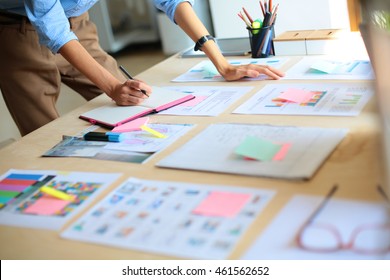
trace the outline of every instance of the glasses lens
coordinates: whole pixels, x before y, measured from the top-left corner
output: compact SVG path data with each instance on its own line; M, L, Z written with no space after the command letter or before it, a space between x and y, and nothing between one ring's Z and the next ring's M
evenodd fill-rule
M385 252L390 249L390 225L383 226L379 225L378 226L368 227L360 229L355 237L354 242L354 249L358 251L370 253L376 253Z
M301 236L301 243L302 247L309 250L322 251L330 251L337 250L340 245L340 241L338 236L336 232L330 227L318 225L310 225L304 230Z

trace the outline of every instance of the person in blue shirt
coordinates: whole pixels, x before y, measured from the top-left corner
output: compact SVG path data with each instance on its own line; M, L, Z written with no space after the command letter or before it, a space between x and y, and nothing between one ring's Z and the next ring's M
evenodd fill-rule
M119 106L127 106L141 104L152 92L151 87L143 81L137 80L127 80L119 70L116 60L100 48L96 27L89 19L88 10L99 0L0 0L0 88L7 106L21 134L25 135L59 117L55 106L62 82L76 91L88 101L104 92ZM216 67L220 74L228 81L237 80L246 76L255 77L261 74L267 74L270 78L275 79L282 77L283 73L271 67L255 65L235 66L229 64L192 8L195 0L154 0L155 6L166 13L169 18L183 29L193 41L197 43L197 47L206 54ZM144 91L148 95L143 94L140 90Z

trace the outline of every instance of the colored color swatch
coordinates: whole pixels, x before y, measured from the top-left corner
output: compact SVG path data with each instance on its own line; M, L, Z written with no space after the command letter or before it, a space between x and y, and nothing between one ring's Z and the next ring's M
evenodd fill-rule
M236 148L235 153L241 156L262 161L271 161L274 157L281 149L282 145L273 143L267 140L251 136L249 136Z
M35 184L42 176L41 174L22 174L12 173L0 181L0 208L5 207L7 203L11 202L14 198L18 197L21 193L25 192L31 186Z
M207 216L230 217L236 216L242 208L249 200L251 196L250 194L236 193L222 192L214 191L209 194L207 198L200 203L191 213L201 215Z

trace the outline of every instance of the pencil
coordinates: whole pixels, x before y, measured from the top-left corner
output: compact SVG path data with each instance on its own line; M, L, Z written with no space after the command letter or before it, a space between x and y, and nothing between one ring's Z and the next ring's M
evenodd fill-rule
M243 10L245 14L250 22L251 23L253 23L253 19L252 18L244 7L242 7Z
M130 80L134 80L133 78L129 73L124 67L120 65L119 67L120 69ZM141 92L148 97L150 96L146 93L146 91L145 90L140 89Z

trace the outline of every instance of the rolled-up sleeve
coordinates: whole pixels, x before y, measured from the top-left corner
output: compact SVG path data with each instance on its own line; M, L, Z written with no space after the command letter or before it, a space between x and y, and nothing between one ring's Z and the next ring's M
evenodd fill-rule
M61 5L60 1L54 0L39 1L29 0L25 0L25 4L26 14L32 24L36 28L39 38L40 44L41 44L49 48L53 53L57 53L63 45L72 40L77 40L77 36L71 31L69 22L62 6Z
M154 0L154 3L155 7L162 11L169 17L172 22L175 22L174 18L177 5L183 2L188 2L192 5L194 5L194 0Z

